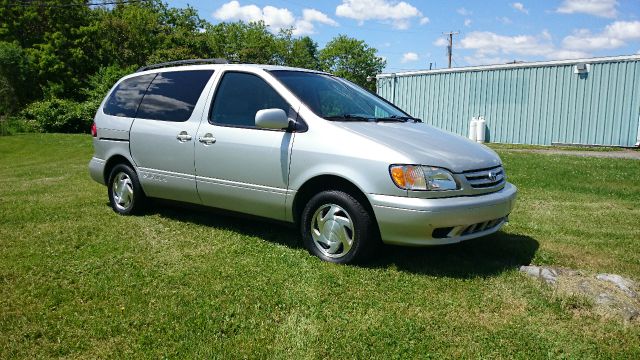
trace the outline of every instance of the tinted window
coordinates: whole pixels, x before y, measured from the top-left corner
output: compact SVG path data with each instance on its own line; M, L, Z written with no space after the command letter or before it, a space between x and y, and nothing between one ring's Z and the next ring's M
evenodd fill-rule
M327 118L349 115L362 116L368 118L377 118L393 116L407 116L407 114L375 95L350 82L330 75L316 73L296 71L278 71L271 71L271 73L319 116Z
M192 71L179 71L158 73L152 82L142 100L136 116L138 118L169 121L184 121L188 120L207 82L213 73L213 70L194 70Z
M224 76L217 90L214 100L210 119L212 123L219 124L250 127L255 126L255 116L256 112L263 109L278 108L283 110L288 113L289 111L289 105L271 86L258 76L246 73L228 72Z
M156 74L148 74L130 78L123 81L118 84L105 103L103 110L108 115L128 117L135 117L140 102L149 84Z

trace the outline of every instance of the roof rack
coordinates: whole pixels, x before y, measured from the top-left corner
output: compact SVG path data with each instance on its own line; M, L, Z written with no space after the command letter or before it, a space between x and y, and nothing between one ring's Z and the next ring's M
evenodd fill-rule
M203 64L228 64L229 62L228 60L221 58L213 58L209 59L194 59L173 61L155 64L144 66L139 68L136 72L139 72L154 69L172 66L186 65Z

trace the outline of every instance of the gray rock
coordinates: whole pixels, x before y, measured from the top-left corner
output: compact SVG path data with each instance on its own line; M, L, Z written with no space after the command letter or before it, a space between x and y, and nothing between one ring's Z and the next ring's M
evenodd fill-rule
M613 303L615 300L612 296L606 293L599 293L595 300L597 304L606 305Z
M637 293L632 289L636 286L633 281L616 274L609 274L604 273L596 275L596 279L612 283L630 296L633 297L637 297Z
M540 271L540 277L545 281L548 283L553 284L556 282L558 274L554 269L548 268L542 268Z
M558 275L557 271L551 268L541 267L533 265L527 266L521 266L519 270L525 273L530 276L537 278L546 282L553 285L556 281Z
M544 282L554 288L554 293L563 296L578 296L583 297L593 303L592 307L587 306L586 308L602 316L618 318L625 323L640 324L640 299L637 286L633 281L616 274L595 274L584 271L558 267L529 265L519 267L520 272Z
M532 265L526 266L525 267L524 265L519 268L519 271L523 272L533 277L539 277L540 271L540 267Z

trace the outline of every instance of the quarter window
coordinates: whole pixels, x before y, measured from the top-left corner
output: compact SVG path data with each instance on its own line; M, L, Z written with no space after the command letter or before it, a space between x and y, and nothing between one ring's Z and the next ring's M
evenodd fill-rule
M108 98L104 106L103 110L105 114L114 116L131 117L135 117L141 100L149 84L157 74L147 74L126 79L119 83Z
M286 101L266 82L258 76L249 73L231 72L226 72L223 77L218 88L214 99L210 118L210 122L214 124L245 127L255 127L255 116L258 111L263 109L278 108L283 110L288 113L290 107Z
M151 83L140 104L136 117L140 118L167 121L185 121L189 119L198 100L206 84L213 73L213 70L194 70L190 71L179 71L158 73Z

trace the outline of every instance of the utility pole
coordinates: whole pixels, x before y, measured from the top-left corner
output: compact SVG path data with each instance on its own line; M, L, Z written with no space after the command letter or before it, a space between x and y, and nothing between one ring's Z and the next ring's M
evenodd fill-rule
M451 68L452 66L452 53L453 37L454 35L458 35L460 33L458 32L450 32L448 33L443 33L443 35L447 35L448 37L448 45L447 49L448 61L448 68Z

